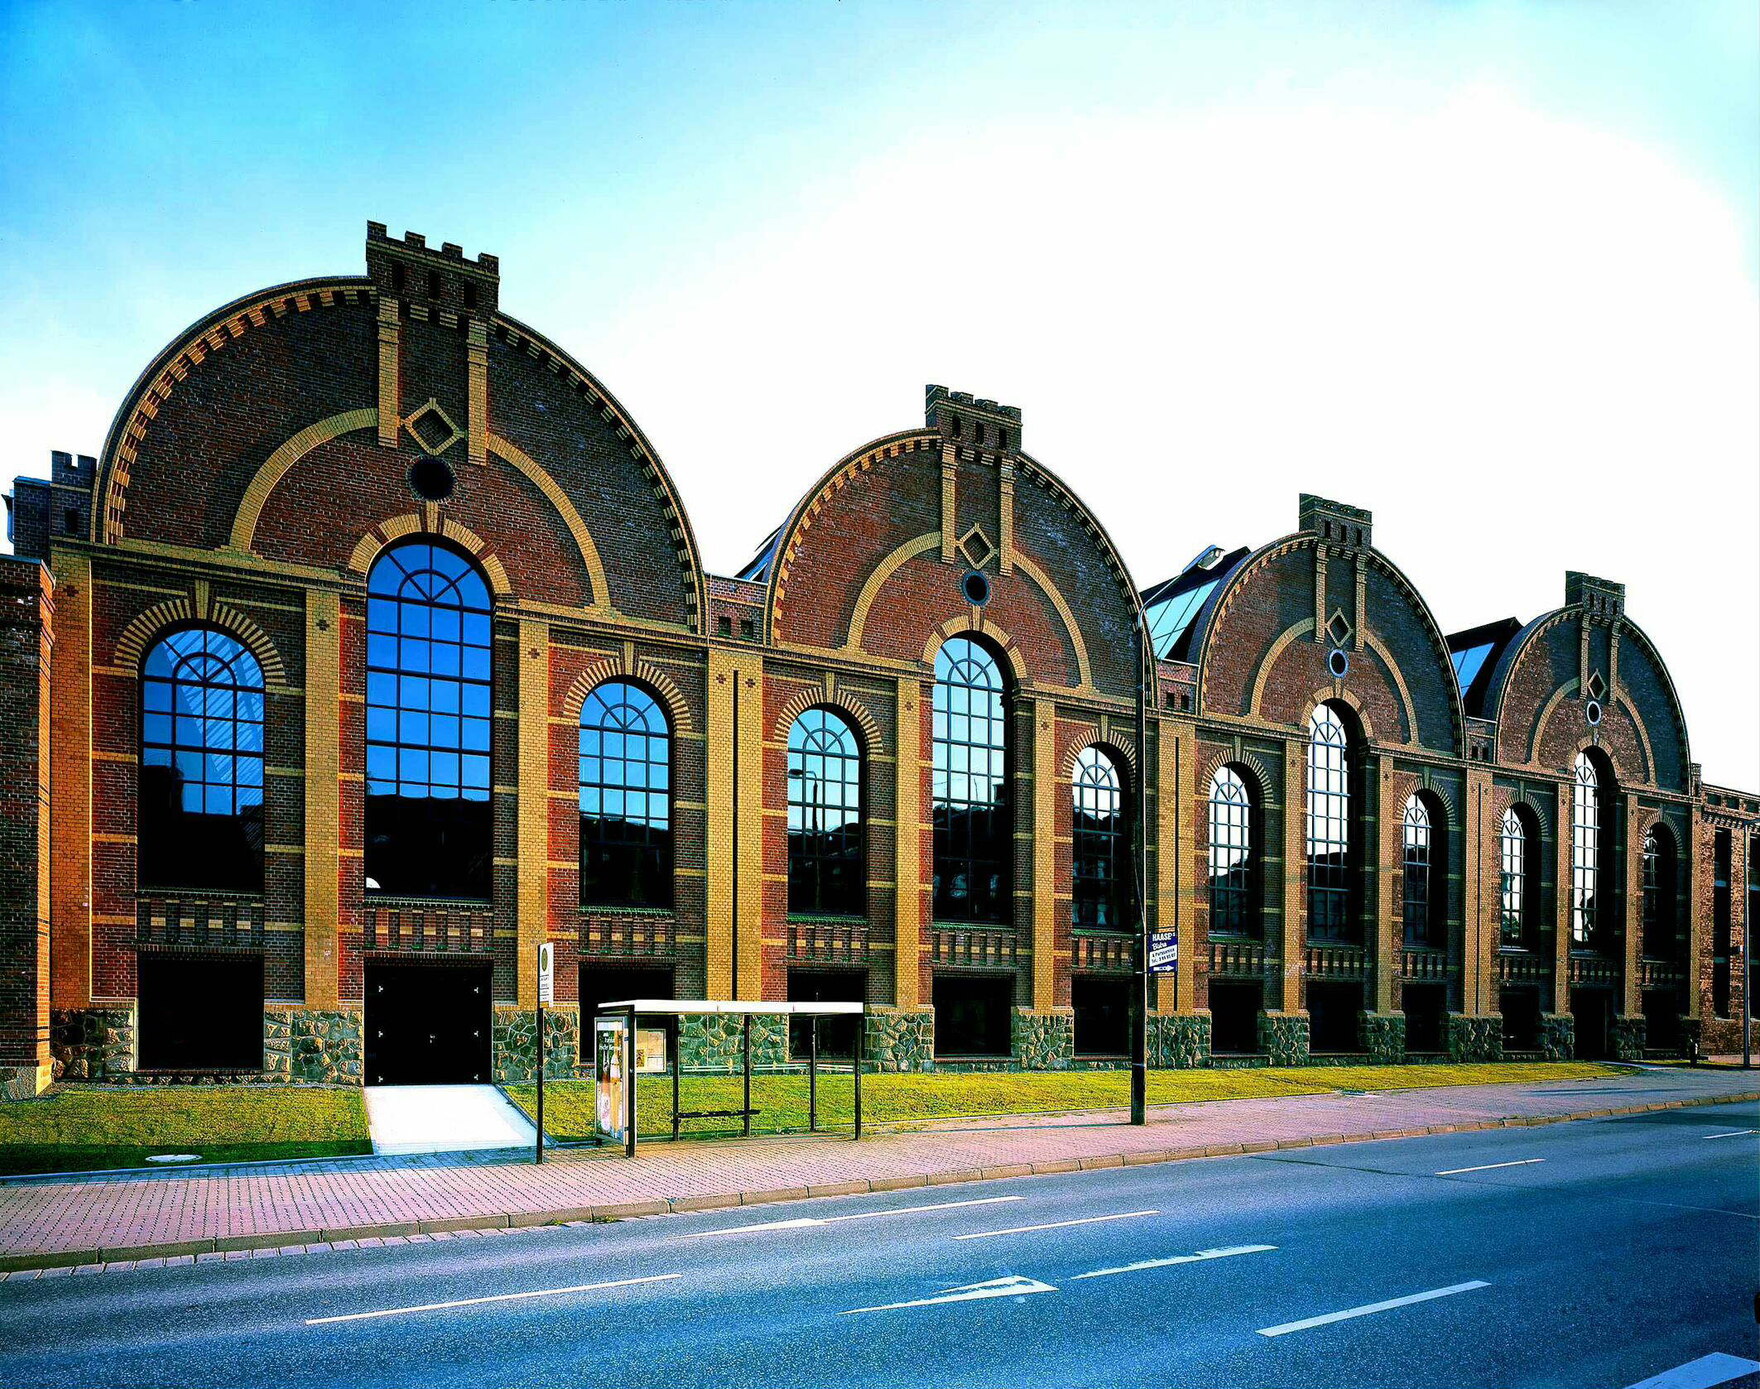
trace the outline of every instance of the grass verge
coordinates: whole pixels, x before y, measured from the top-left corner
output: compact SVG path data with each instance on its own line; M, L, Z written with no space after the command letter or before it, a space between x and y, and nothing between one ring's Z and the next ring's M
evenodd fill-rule
M55 1088L37 1099L0 1105L0 1173L93 1170L144 1165L148 1154L195 1153L207 1161L247 1161L369 1153L372 1149L360 1090L348 1088L267 1087L171 1087Z
M867 1075L863 1080L864 1122L898 1124L965 1117L1017 1115L1125 1107L1129 1101L1129 1078L1125 1071ZM1378 1091L1446 1086L1595 1079L1624 1073L1592 1062L1335 1066L1213 1070L1153 1071L1147 1078L1151 1105L1362 1090ZM754 1132L790 1132L807 1129L808 1086L804 1075L763 1075L753 1079ZM588 1081L559 1081L546 1085L546 1127L552 1139L573 1140L593 1135L594 1089ZM742 1082L738 1076L685 1076L680 1101L685 1110L722 1110L739 1108ZM670 1134L672 1118L670 1078L644 1077L638 1094L638 1124L642 1135ZM853 1123L853 1086L850 1074L821 1075L818 1090L819 1117L822 1128ZM739 1132L738 1119L685 1120L683 1132L703 1135ZM535 1111L535 1086L515 1084L506 1090L528 1114Z

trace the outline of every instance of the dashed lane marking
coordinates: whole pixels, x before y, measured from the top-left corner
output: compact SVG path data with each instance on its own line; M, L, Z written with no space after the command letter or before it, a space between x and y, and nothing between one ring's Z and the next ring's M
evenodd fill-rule
M1717 1351L1632 1385L1629 1389L1707 1389L1760 1371L1760 1362Z
M1760 1132L1760 1130L1749 1129L1701 1136L1706 1139L1717 1139L1752 1135Z
M1482 1280L1474 1280L1446 1287L1260 1329L1257 1334L1271 1338L1399 1308L1487 1287L1489 1283Z
M1159 1210L1141 1210L1061 1221L1023 1227L1014 1227L1006 1229L971 1233L954 1236L956 1240L973 1240L1097 1223L1158 1215Z
M692 1232L685 1238L699 1238L748 1233L800 1229L851 1221L900 1216L923 1212L947 1210L988 1205L1023 1200L1023 1196L1011 1195L961 1201L920 1205L826 1217L799 1217L791 1219Z
M358 1321L454 1309L472 1306L575 1294L598 1290L670 1281L683 1276L675 1273L524 1292L495 1295L412 1306L306 1319L305 1325L318 1325Z
M1541 1163L1546 1160L1537 1158L1503 1162L1441 1171L1434 1174L1438 1176L1455 1175Z
M851 1309L841 1315L852 1315L968 1301L1020 1296L1058 1291L1056 1287L1037 1280L1020 1276L1008 1276L999 1279L953 1288L935 1296L870 1307Z
M1274 1252L1277 1247L1266 1245L1249 1245L1202 1250L1186 1255L1134 1262L1128 1265L1098 1270L1073 1276L1072 1281L1103 1277L1151 1269L1192 1263L1260 1252Z

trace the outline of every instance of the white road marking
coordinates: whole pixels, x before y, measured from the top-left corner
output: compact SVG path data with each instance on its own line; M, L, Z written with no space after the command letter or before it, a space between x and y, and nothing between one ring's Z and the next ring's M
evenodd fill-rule
M1630 1389L1706 1389L1760 1370L1760 1362L1719 1352L1710 1354L1634 1384Z
M1454 1169L1438 1172L1434 1176L1453 1175L1525 1165L1529 1165L1544 1162L1544 1159L1527 1159Z
M1108 1276L1150 1269L1191 1263L1259 1252L1273 1252L1278 1247L1265 1245L1252 1245L1203 1250L1187 1255L1135 1262L1124 1266L1103 1269L1073 1276L1071 1281Z
M827 1217L800 1217L792 1219L693 1232L685 1237L696 1238L777 1230L800 1229L850 1221L897 1216L927 1211L938 1211L1024 1200L1023 1196L1011 1195L961 1201L912 1206Z
M1709 1135L1703 1135L1702 1137L1708 1139L1713 1139L1752 1135L1760 1132L1760 1130L1750 1129Z
M1006 1229L957 1235L955 1240L969 1240L994 1237L1110 1221L1158 1215L1159 1210L1141 1210L1130 1212L1068 1220L1024 1227L1015 1227Z
M1485 1281L1475 1280L1447 1287L1261 1329L1256 1333L1266 1337L1275 1337L1457 1294L1489 1286Z
M850 1315L966 1301L999 1298L1057 1291L1057 1287L1033 1279L1020 1276L1009 1276L994 1280L950 1289L936 1296L871 1307L851 1309L841 1315Z
M680 1273L617 1280L551 1289L488 1296L343 1315L306 1319L305 1325L315 1325L366 1320L518 1300L559 1296L597 1290L668 1281L680 1278Z

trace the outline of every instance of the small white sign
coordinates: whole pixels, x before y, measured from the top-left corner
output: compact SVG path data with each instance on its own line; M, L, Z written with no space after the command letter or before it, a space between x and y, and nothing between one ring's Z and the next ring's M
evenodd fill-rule
M541 1006L549 1006L554 1004L554 965L553 944L546 942L538 945L538 1001Z

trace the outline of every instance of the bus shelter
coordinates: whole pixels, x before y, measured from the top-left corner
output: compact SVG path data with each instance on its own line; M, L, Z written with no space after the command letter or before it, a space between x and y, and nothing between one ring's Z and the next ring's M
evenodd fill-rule
M807 1065L809 1131L817 1131L817 1094L819 1067L819 1021L828 1016L855 1016L856 1024L853 1056L854 1136L859 1139L862 1127L862 1073L866 1006L859 1002L760 1002L697 1000L634 999L602 1003L595 1008L592 1033L596 1131L601 1142L623 1144L626 1156L634 1156L637 1144L638 1079L644 1074L670 1073L672 1092L672 1138L679 1138L682 1120L696 1118L739 1118L744 1136L750 1136L755 1111L752 1106L752 1017L759 1015L810 1019ZM734 1015L741 1016L742 1102L740 1109L681 1111L680 1022L687 1016ZM643 1028L642 1022L662 1021L660 1028Z

